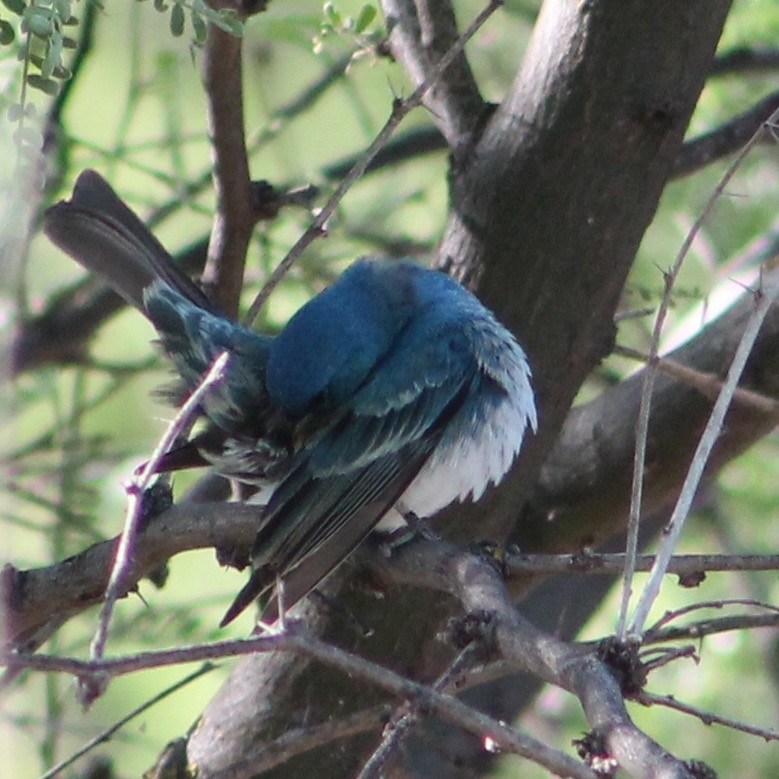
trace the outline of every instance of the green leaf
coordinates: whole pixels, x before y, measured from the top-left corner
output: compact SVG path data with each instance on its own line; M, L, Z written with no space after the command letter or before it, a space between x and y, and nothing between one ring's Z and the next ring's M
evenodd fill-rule
M342 23L342 15L335 6L333 2L327 1L323 7L323 12L329 23L333 25L333 27L340 27Z
M201 45L205 42L207 35L207 26L205 21L201 15L193 9L191 12L191 19L194 32L194 36L196 44Z
M22 0L0 0L7 9L13 13L20 16L23 14L26 9L26 3Z
M211 18L212 23L219 28L231 33L236 37L242 37L244 33L244 25L242 21L236 17L234 12L229 9L221 9L216 17Z
M48 37L52 32L54 28L51 16L51 10L38 6L32 6L27 9L23 15L22 20L22 29L44 39Z
M355 22L355 32L359 34L364 32L372 22L376 16L376 7L367 4L362 6Z
M50 78L53 74L56 68L61 65L62 45L62 35L55 29L49 39L49 43L47 53L44 61L41 67L41 75L45 78Z
M27 77L27 82L33 87L40 90L48 95L55 96L58 94L60 87L59 83L55 79L48 78L35 74L29 74Z
M0 19L0 44L7 45L13 42L15 37L15 32L13 26L5 20Z
M183 34L185 22L185 16L184 11L181 5L176 4L171 7L170 22L170 28L171 32L174 37L179 37Z
M53 6L57 13L60 20L68 20L72 15L70 0L54 0Z
M168 6L163 0L154 0L154 5L155 9L159 12L163 12L167 10Z

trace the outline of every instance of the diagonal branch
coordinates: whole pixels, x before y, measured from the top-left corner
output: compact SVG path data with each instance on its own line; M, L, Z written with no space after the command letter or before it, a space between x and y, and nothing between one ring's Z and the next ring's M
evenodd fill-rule
M499 6L499 0L492 1L475 17L464 32L456 39L445 53L431 68L417 88L406 98L395 100L389 117L382 128L342 180L306 230L298 239L274 270L250 306L243 320L245 324L251 324L272 292L310 243L323 234L327 222L347 192L366 171L371 162L380 150L384 148L397 127L410 112L421 104L428 92L462 51L467 42L476 34Z
M642 379L641 372L605 392L600 398L572 410L558 443L544 466L528 508L517 527L528 535L516 537L520 548L570 551L593 545L615 532L615 523L624 521L628 503L634 430ZM23 572L7 566L0 584L7 642L22 647L29 641L36 645L71 616L100 601L106 586L115 541L105 541L53 566ZM133 573L126 586L130 591L142 577L182 551L195 548L250 548L256 531L258 507L235 504L182 503L155 519L139 538ZM646 512L656 511L675 498L712 403L700 391L666 375L659 377L651 417L649 463L644 499ZM676 362L706 373L717 373L729 363L753 306L749 295L708 326L693 340L669 355ZM762 330L747 369L746 386L769 396L779 392L779 305L775 304ZM749 406L731 409L726 430L719 441L710 468L719 469L774 427L771 417ZM779 283L779 269L765 279L766 284ZM475 516L480 507L474 506L470 515Z
M566 643L535 628L518 613L496 567L487 559L473 555L443 541L424 542L403 548L395 560L384 563L394 570L406 568L418 575L421 570L429 582L456 596L468 613L484 615L485 639L511 666L531 673L578 696L588 720L619 764L636 777L689 777L686 767L632 724L616 679L608 668L595 657L591 649ZM295 632L282 635L139 654L126 658L84 661L44 656L5 656L10 668L30 667L42 670L63 670L84 677L95 674L115 675L140 669L246 653L254 651L289 650L333 666L424 707L482 737L487 735L501 748L530 758L565 776L593 776L573 760L431 688L405 678L370 661L331 646L312 636Z
M779 107L779 90L768 95L753 106L720 126L703 135L686 141L673 162L670 173L670 178L680 178L691 174L719 159L739 151Z
M450 0L381 0L389 32L389 42L393 55L402 62L413 83L419 85L429 78L433 67L458 39L457 24ZM456 150L470 145L485 108L465 54L461 50L425 97L425 103L450 148Z

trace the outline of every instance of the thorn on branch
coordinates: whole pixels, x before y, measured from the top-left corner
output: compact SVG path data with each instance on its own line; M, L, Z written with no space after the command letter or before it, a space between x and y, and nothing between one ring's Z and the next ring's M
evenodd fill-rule
M578 756L598 775L604 777L614 777L619 766L616 760L609 754L603 737L596 731L587 732L581 739L572 740L572 744L576 747Z
M613 636L600 642L596 652L597 657L606 665L619 684L621 692L625 697L632 698L640 693L647 681L647 675L646 668L639 655L640 644L634 641L617 639Z
M493 653L496 643L495 633L497 625L494 613L483 610L479 610L470 613L460 618L451 619L448 624L448 639L457 649L463 649L471 645L479 645L486 656Z
M684 765L694 778L695 779L717 779L717 773L709 766L701 760L692 759L684 761Z
M696 588L705 581L707 577L705 571L690 571L692 572L680 573L678 576L678 585L685 588Z

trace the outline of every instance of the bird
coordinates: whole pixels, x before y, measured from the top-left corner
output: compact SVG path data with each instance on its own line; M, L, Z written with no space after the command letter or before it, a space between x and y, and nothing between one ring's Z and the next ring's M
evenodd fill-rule
M538 422L528 357L516 339L472 293L443 272L425 268L409 260L376 256L357 259L334 283L303 304L276 336L260 334L230 319L178 266L154 235L96 171L84 170L77 179L71 198L52 205L44 214L44 230L51 241L89 270L98 273L127 301L148 317L179 377L171 398L178 403L194 390L216 357L226 350L230 355L224 377L200 403L204 428L162 458L158 471L210 464L218 473L256 487L264 505L250 557L253 570L219 625L227 625L258 598L263 605L262 617L272 622L324 580L381 521L398 514L406 519L430 517L453 502L478 501L489 485L499 483L511 467L529 430L536 431Z

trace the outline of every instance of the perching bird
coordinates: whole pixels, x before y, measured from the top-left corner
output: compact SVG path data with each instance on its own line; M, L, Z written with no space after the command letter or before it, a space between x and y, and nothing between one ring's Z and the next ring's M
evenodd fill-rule
M267 501L251 555L253 573L221 622L227 625L260 594L266 596L266 615L277 615L276 584L282 582L284 607L289 608L328 575L393 508L407 516L428 517L455 501L479 499L488 485L499 483L517 455L527 428L536 429L536 414L527 357L515 339L471 293L442 273L406 261L372 258L359 259L332 285L301 307L277 337L259 335L229 320L177 266L158 241L97 173L87 170L78 178L71 201L60 201L46 212L45 230L52 241L86 267L103 275L117 292L148 317L189 393L223 349L231 354L225 379L201 403L206 429L162 461L166 469L208 462L221 474L261 487Z

